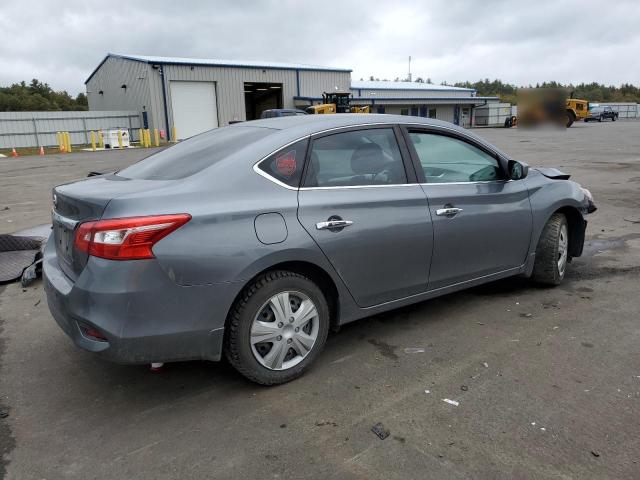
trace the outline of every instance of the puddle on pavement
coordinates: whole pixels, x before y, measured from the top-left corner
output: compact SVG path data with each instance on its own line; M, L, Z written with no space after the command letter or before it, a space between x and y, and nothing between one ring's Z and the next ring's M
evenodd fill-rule
M640 238L640 233L631 233L626 235L617 237L599 238L590 239L585 242L583 252L583 256L591 256L604 251L620 249L626 247L628 241Z

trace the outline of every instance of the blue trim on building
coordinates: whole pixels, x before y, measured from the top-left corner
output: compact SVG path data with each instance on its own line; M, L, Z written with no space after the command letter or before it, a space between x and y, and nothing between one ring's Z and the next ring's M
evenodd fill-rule
M301 95L300 94L300 71L298 68L296 71L296 80L297 96Z
M492 100L499 100L499 97L482 97L470 96L468 97L375 97L375 99L371 97L353 97L351 101L362 101L369 102L373 100L378 101L417 101L428 104L432 101L452 100L450 101L461 100L485 101ZM293 100L302 100L315 101L322 100L322 97L295 96Z

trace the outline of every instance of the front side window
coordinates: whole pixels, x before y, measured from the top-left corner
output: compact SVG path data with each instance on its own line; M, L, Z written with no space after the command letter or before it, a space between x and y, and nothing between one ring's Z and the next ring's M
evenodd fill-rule
M334 134L316 139L312 145L304 186L309 187L331 187L399 184L406 183L407 179L401 155L393 129L389 128L358 130Z
M410 138L418 156L424 174L428 183L474 182L500 180L502 175L497 159L474 146L464 141L452 137L424 132L410 132Z
M308 139L304 139L284 148L262 161L258 166L258 168L272 177L287 185L294 187L299 187L308 141Z

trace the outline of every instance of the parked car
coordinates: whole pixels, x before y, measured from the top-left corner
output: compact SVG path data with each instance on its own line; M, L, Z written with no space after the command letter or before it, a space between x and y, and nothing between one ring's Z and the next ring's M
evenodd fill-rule
M598 105L590 107L588 116L583 120L586 122L594 120L601 122L605 119L611 119L612 121L616 121L619 114L613 110L610 106L601 106Z
M308 115L308 113L302 110L296 109L270 109L268 110L264 110L261 114L261 118L267 118L280 117L293 116Z
M595 210L590 193L556 169L530 168L469 132L446 122L408 116L343 114L293 117L246 122L206 132L157 153L121 171L59 186L53 189L53 232L44 250L44 278L49 307L56 321L79 347L120 363L165 362L192 359L219 360L223 354L241 374L260 384L277 384L297 378L318 358L331 329L355 320L505 277L523 275L550 286L562 282L569 262L582 253L586 224L585 215Z

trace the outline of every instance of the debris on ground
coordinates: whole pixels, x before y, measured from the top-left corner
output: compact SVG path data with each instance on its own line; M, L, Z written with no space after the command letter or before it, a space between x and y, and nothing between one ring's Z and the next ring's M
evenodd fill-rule
M522 313L521 312L520 317L527 318L533 317L531 313Z
M451 405L455 406L459 406L459 402L457 401L446 398L442 400Z
M461 385L460 389L463 391L468 391L468 386L464 385Z
M431 393L430 390L424 390L425 395L426 394L430 394Z
M425 352L425 349L421 347L409 347L404 349L404 353L408 354L423 353Z
M9 415L8 411L2 410L0 412L0 418L2 418L3 419L8 417Z
M489 368L489 366L487 362L483 362L483 366L486 368Z
M25 270L41 258L41 248L45 238L38 236L29 236L5 234L0 234L0 283L2 283L14 281L22 277ZM33 280L29 280L33 275L37 276L40 270L39 265L28 272L28 283Z
M379 422L374 425L371 430L375 434L382 440L386 439L390 434L389 430L385 428L383 424Z
M600 453L594 450L592 450L591 453L595 458L600 457Z

